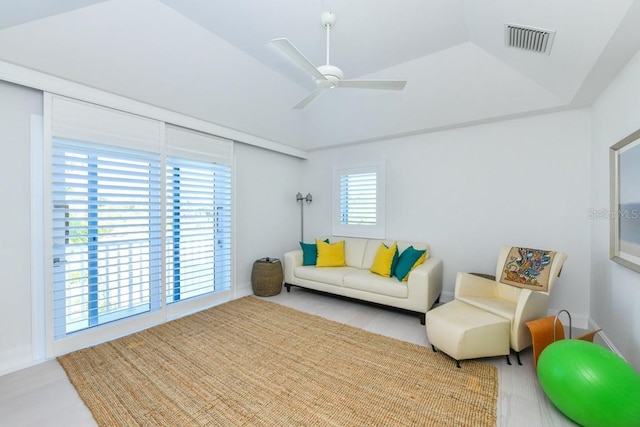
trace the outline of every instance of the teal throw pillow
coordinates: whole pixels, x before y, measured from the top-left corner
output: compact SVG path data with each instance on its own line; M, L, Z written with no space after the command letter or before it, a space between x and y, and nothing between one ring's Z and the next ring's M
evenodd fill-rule
M303 253L303 266L309 266L316 265L317 261L317 255L318 255L316 243L309 243L299 242ZM326 239L325 242L328 243L328 239Z
M395 270L394 274L396 278L400 281L405 281L405 279L409 274L413 267L416 262L425 254L425 250L417 250L412 247L414 246L410 246L406 249L405 249L399 257L395 266Z
M392 261L390 273L390 276L394 276L395 274L396 269L399 257L399 251L396 244L396 248L394 256Z

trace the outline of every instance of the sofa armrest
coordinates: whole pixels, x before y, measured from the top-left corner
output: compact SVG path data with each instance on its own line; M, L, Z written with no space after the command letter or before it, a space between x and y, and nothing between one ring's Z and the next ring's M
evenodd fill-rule
M303 264L303 253L301 249L291 251L284 253L284 282L287 283L294 284L295 280L294 276L294 272L295 268Z
M438 300L442 292L443 270L443 264L441 259L435 258L428 258L425 262L412 270L409 275L408 282L408 287L409 299L417 301L423 301L427 310Z
M467 296L489 298L495 298L496 294L496 281L487 279L473 274L458 272L456 278L454 298L461 296Z

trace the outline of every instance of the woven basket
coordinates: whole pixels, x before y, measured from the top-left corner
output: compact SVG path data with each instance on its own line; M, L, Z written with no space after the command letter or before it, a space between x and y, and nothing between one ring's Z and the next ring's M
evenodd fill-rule
M271 296L279 294L281 292L283 280L283 271L281 261L272 259L270 261L258 260L254 262L251 277L252 288L255 295L260 296Z

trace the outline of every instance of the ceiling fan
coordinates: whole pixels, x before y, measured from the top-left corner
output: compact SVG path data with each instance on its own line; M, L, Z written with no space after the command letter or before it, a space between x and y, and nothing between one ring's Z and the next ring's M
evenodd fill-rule
M285 38L271 39L271 43L283 53L296 65L304 71L311 75L315 81L317 88L301 101L292 108L294 109L301 109L305 107L322 94L326 89L341 88L372 89L395 90L401 90L406 86L406 81L402 80L343 80L343 73L341 69L336 66L330 64L330 30L334 26L336 19L334 12L325 12L321 14L321 21L326 30L327 47L326 50L326 64L317 67L300 52L290 41Z

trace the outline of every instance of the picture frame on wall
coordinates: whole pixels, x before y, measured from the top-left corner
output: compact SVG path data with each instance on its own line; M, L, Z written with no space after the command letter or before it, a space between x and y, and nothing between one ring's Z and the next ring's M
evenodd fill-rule
M610 226L610 259L637 272L640 272L640 129L610 147L610 183L611 187Z

